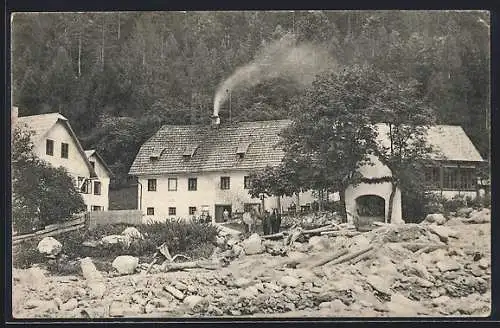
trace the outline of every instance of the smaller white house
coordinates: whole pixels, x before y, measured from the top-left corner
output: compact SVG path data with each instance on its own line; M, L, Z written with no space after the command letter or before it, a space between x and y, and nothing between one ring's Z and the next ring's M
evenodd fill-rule
M12 126L17 125L21 126L33 132L32 139L34 146L34 153L41 159L56 167L64 167L68 172L70 176L74 179L75 185L80 191L88 211L99 210L108 210L109 198L109 184L111 172L102 159L95 151L91 151L85 152L72 128L67 118L58 113L51 113L19 117L17 115L17 107L12 108Z
M102 158L95 150L85 150L85 153L91 165L94 169L98 178L94 180L92 184L88 184L85 188L89 188L88 193L84 194L86 195L88 204L92 204L91 205L90 211L107 211L109 208L109 186L112 175L111 171Z
M484 161L478 151L465 132L460 126L444 125L436 125L429 128L426 132L427 143L434 149L426 168L426 183L432 187L431 191L446 198L451 198L456 195L474 198L479 194L476 168ZM389 215L389 201L392 190L392 182L383 180L392 176L392 171L375 156L370 156L370 160L373 165L365 165L358 170L367 181L380 181L376 183L364 182L355 186L351 185L345 190L345 200L348 219L351 223L355 216L366 217L377 220L395 223L403 223L402 213L401 192L397 187L393 201L391 218ZM389 140L388 136L389 128L387 124L376 124L375 128L378 133L378 142L385 147L389 147Z

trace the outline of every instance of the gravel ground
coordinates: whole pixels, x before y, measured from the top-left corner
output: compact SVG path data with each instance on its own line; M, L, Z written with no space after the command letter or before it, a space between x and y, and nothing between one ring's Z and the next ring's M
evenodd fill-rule
M91 299L86 279L81 276L54 276L37 267L26 270L13 269L13 314L15 318L45 318L166 317L327 317L488 316L491 308L490 224L469 224L453 218L440 228L445 228L445 242L426 225L411 225L383 227L352 237L321 237L301 243L296 243L286 256L273 256L267 253L239 256L226 267L216 270L195 269L163 273L154 271L146 276L143 263L136 274L119 276L115 273L104 272L106 290L102 299ZM293 258L297 263L334 252L343 245L351 249L370 245L375 246L369 257L356 263L327 264L314 268L295 268L285 265ZM407 243L440 244L442 248L421 252L409 250Z

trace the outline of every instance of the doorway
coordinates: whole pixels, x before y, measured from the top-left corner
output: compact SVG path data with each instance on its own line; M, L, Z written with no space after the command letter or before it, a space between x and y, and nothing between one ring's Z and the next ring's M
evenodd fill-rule
M356 213L359 219L360 225L370 225L376 221L381 222L385 222L385 201L382 197L374 195L364 195L356 198Z
M231 218L232 214L232 206L230 205L215 205L215 222L223 222L224 220L223 214L226 209L229 213L229 218Z

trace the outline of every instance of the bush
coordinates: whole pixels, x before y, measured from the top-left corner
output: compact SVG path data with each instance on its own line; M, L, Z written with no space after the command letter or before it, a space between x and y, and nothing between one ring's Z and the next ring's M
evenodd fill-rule
M32 131L15 126L12 142L12 192L13 196L12 211L12 228L19 233L26 233L49 224L61 222L71 218L72 214L84 211L86 207L81 195L76 189L72 178L64 167L55 168L48 163L38 158L33 152L33 144L31 140Z
M12 260L12 266L16 268L22 269L26 269L30 267L34 264L43 263L45 260L44 256L38 252L37 248L38 242L34 241L23 241L17 245L13 245Z
M479 196L473 199L470 199L468 202L469 206L474 208L475 209L487 208L491 208L491 199L490 195L486 195L482 196Z
M133 240L129 247L119 244L115 244L104 247L88 247L81 245L86 241L99 241L103 236L120 234L131 225L123 224L102 225L91 231L84 230L68 232L55 237L63 245L62 252L66 258L65 262L70 262L80 258L89 257L98 260L100 267L109 269L109 265L105 265L98 259L104 259L108 262L120 255L138 256L142 261L149 262L160 244L166 243L172 256L181 253L194 259L208 257L212 254L216 240L218 228L210 224L191 222L179 219L177 220L169 220L163 223L142 224L135 227L145 236L144 240ZM29 241L19 244L13 258L13 266L17 268L27 268L36 263L46 263L47 259L37 251L38 241ZM61 271L63 267L60 263L56 265L49 265L49 270ZM66 267L63 271L73 272L74 268Z
M443 205L445 212L449 213L450 212L455 212L459 209L465 207L467 207L468 203L465 196L454 195L452 199L446 199L443 201Z

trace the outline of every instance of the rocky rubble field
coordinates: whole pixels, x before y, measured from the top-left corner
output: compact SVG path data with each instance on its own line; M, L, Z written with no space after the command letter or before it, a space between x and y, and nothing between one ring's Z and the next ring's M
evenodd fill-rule
M17 318L198 317L242 316L272 317L326 317L487 316L490 312L491 288L489 211L484 209L480 220L471 220L470 215L442 220L440 216L429 217L422 224L382 225L362 234L347 225L331 225L333 232L315 231L309 233L290 231L281 238L262 238L256 234L244 239L233 231L221 229L217 250L210 261L217 265L205 267L198 265L171 270L184 259L177 259L173 267L146 263L137 263L136 258L122 257L113 262L114 272L97 272L90 259L81 260L83 276L52 276L39 267L22 270L13 269L13 315Z

